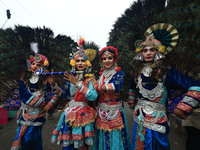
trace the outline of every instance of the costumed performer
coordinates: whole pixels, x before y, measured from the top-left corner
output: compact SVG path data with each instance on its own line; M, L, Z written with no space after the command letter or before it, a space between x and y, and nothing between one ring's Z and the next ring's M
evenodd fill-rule
M102 68L100 74L101 75L98 81L98 83L94 83L95 88L98 92L99 97L98 102L97 110L98 114L95 125L96 129L95 134L95 140L93 150L110 150L108 149L115 150L128 150L131 148L129 131L126 118L125 112L122 106L122 101L120 98L120 92L123 87L124 79L124 73L121 68L117 66L118 57L118 53L117 49L112 46L103 48L100 52L100 61L102 61Z
M38 53L37 43L31 43L32 50L35 52L35 56L31 56L29 60L27 60L27 69L20 79L19 84L19 91L21 102L21 106L18 112L17 118L17 122L19 125L16 136L12 145L11 150L16 150L20 149L27 150L43 150L42 141L42 135L41 133L44 122L45 122L44 113L54 105L58 99L57 97L61 94L61 88L58 87L54 80L53 76L44 77L46 76L38 76L34 74L38 69L42 69L44 73L49 65L49 60L43 55ZM46 105L45 96L45 91L50 90L54 95L52 99Z
M130 84L129 94L129 98L128 103L134 110L133 117L134 115L134 124L132 136L132 150L170 150L170 145L168 137L169 127L168 116L166 112L166 105L168 93L167 92L168 89L183 88L188 91L187 95L192 98L197 98L194 93L199 93L199 88L195 87L200 85L200 83L189 77L181 73L172 67L165 63L167 58L165 55L172 50L176 45L178 41L179 36L178 32L172 25L164 23L161 23L150 26L145 33L146 39L144 42L140 40L135 42L136 48L136 52L135 61L133 65L133 75L132 80Z
M93 108L88 105L89 101L95 101L98 96L97 92L94 90L92 82L91 66L91 64L87 55L86 51L82 49L83 40L82 37L79 41L79 50L74 53L70 63L72 67L72 71L83 71L83 73L78 74L74 76L70 73L66 73L65 76L66 82L63 88L63 92L61 96L67 97L71 99L69 103L65 108L59 120L57 125L52 134L51 142L59 145L61 144L63 150L72 150L78 148L84 147L88 149L89 145L93 145L94 131L94 124L97 112Z

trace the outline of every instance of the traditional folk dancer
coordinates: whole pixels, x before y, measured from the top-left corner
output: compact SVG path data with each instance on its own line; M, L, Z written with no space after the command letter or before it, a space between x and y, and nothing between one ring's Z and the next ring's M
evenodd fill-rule
M42 141L42 135L41 133L44 122L45 122L44 113L54 105L58 99L57 97L61 94L61 90L54 81L54 79L52 76L46 77L40 77L34 74L37 70L43 68L41 69L45 72L48 66L49 66L49 62L47 58L43 55L42 54L38 54L36 51L38 51L36 47L37 45L36 43L32 44L32 46L36 44L35 49L36 54L30 58L27 62L27 70L23 75L19 82L19 90L21 102L21 107L18 111L17 120L18 118L17 122L19 125L16 136L12 145L11 150L16 150L20 149L27 150L43 150ZM46 90L50 90L54 95L52 99L49 101L47 105L46 106L45 97L45 92Z
M102 62L103 67L100 73L101 75L98 83L94 84L95 88L98 92L99 96L99 100L97 108L98 116L96 120L95 127L96 125L95 140L93 150L126 150L130 149L130 137L125 112L122 106L122 101L120 98L120 92L123 87L124 77L124 72L117 65L118 56L118 52L116 48L110 46L103 48L100 52L100 59Z
M136 42L136 53L138 53L134 59L136 60L133 67L133 76L132 80L130 84L129 97L128 103L134 110L134 124L132 138L132 150L169 150L170 146L168 138L169 128L168 121L168 117L166 113L166 106L165 106L168 94L167 91L170 88L177 88L181 87L189 91L188 92L184 99L185 101L189 103L191 99L195 98L199 100L200 98L195 96L195 94L199 93L199 89L200 83L187 76L182 74L178 71L171 67L167 64L165 64L164 54L166 54L170 51L175 47L179 37L178 32L172 25L168 24L161 23L151 26L145 33L146 39L143 43L141 40ZM185 108L188 105L181 105Z
M85 50L80 47L78 51L74 53L72 59L70 63L72 67L72 71L83 71L75 76L70 73L66 73L65 76L66 82L63 88L63 92L61 96L67 97L71 99L69 103L65 108L53 133L51 140L52 143L56 143L59 145L61 144L63 150L72 150L75 148L79 148L83 147L88 149L89 145L93 145L94 131L94 124L97 112L93 108L88 105L89 101L95 101L98 95L96 91L94 90L92 82L92 74L90 73L91 69L91 64L87 55Z

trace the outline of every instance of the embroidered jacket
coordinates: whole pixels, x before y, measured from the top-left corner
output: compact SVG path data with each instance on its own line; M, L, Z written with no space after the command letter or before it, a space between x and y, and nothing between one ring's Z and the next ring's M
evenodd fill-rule
M109 81L105 81L105 77L103 74L101 75L98 83L95 87L97 89L99 96L99 104L97 109L98 113L98 116L96 120L96 126L98 129L102 129L105 131L110 131L120 129L124 127L124 125L121 114L122 102L120 98L120 90L122 89L124 81L124 72L120 69L118 70L117 70L115 74L113 74ZM106 91L102 91L100 87L103 85L106 85Z
M40 108L44 107L46 104L45 98L45 94L46 90L53 90L48 82L45 87L42 90L38 89L38 83L34 84L30 84L29 88L28 86L27 88L26 86L22 80L20 80L19 83L20 88L19 90L20 98L22 102L21 108L19 109L18 114L18 123L25 125L32 126L39 126L43 124L45 119L44 118L42 113L41 115L41 111ZM59 87L56 91L52 92L54 95L50 101L47 103L52 106L53 106L56 101L58 100L58 96L60 95L62 90Z
M183 100L177 107L187 112L197 105L200 100L200 83L191 78L190 77L183 74L173 68L170 68L164 79L160 84L156 81L144 76L145 75L141 74L141 83L139 83L140 78L138 78L138 82L137 86L133 78L132 79L130 86L129 93L129 100L133 100L137 105L139 101L140 104L135 106L135 110L134 115L136 119L136 120L143 121L145 120L145 122L150 123L162 124L167 122L168 119L166 114L165 105L167 100L168 92L167 94L167 89L172 88L172 89L176 88L176 89L181 87L189 91L187 93ZM161 111L158 107L158 106L164 107ZM155 103L157 104L152 104Z

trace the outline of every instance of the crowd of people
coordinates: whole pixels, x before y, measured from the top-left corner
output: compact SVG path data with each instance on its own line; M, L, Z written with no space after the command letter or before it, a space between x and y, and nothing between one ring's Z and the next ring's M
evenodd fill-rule
M84 149L88 149L91 144L94 150L170 150L170 145L168 135L170 129L169 124L169 118L166 109L166 104L168 96L168 90L171 89L183 88L188 91L174 110L174 114L185 121L190 119L187 123L188 139L186 143L187 150L191 149L192 147L196 148L197 141L200 136L200 128L198 123L193 127L191 119L196 120L198 114L193 111L198 105L200 100L200 83L190 77L179 72L179 71L165 63L166 55L173 44L173 38L177 38L178 34L171 35L171 43L161 42L156 36L156 32L151 31L144 41L136 41L136 55L133 62L132 75L129 91L127 91L128 97L128 104L133 112L134 122L132 137L130 135L125 112L120 97L120 92L123 87L125 74L117 64L118 58L118 52L116 48L112 46L105 47L100 51L99 56L102 66L99 77L95 77L92 73L91 62L90 56L88 56L82 45L84 40L80 42L76 52L74 52L70 63L72 70L63 74L66 81L64 85L58 85L55 79L56 75L42 76L35 75L36 71L48 72L49 61L44 55L37 53L28 60L27 66L27 70L22 76L19 82L20 89L21 107L18 111L17 122L19 125L16 136L12 145L11 150L16 150L20 149L27 150L42 150L42 127L45 121L44 114L57 104L62 97L66 97L69 101L63 110L59 120L55 128L52 132L51 142L61 145L63 150ZM50 90L53 95L52 99L47 104L45 101L45 90ZM187 146L192 143L192 146Z

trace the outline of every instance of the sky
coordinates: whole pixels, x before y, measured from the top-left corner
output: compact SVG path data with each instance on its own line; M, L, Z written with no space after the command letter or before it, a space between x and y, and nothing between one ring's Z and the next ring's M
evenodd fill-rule
M10 27L12 28L16 25L21 25L33 27L42 27L44 26L53 30L55 36L59 34L70 36L73 40L77 41L80 35L88 42L94 41L100 48L105 47L109 37L109 33L118 17L121 17L125 10L130 7L135 0L0 0L0 28L6 29ZM7 9L9 9L11 14L11 19L7 19L6 12Z

